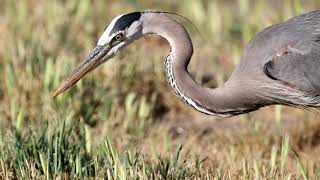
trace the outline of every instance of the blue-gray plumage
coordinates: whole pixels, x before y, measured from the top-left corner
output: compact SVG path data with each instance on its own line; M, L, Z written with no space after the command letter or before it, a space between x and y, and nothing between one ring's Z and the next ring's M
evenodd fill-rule
M275 39L279 38L280 43L276 44L277 42L270 44L278 49L279 52L269 59L269 60L265 65L265 72L268 77L281 82L294 88L314 95L320 95L320 23L320 11L315 11L292 19L285 23L269 28L269 30L273 35Z
M261 107L276 104L281 104L302 107L320 107L320 11L314 11L298 16L280 24L274 25L265 29L254 37L245 48L240 62L228 80L223 86L213 89L201 86L194 81L190 75L187 69L190 60L193 53L193 48L191 40L186 30L183 25L174 19L168 16L168 13L155 11L144 11L131 13L118 16L112 20L97 43L97 47L79 67L74 71L69 79L59 87L53 96L56 96L68 89L86 74L105 62L126 46L142 36L149 34L154 34L159 35L168 40L170 47L170 53L167 57L165 63L166 76L169 84L175 91L178 96L187 104L199 111L206 114L227 117L250 112L258 109Z

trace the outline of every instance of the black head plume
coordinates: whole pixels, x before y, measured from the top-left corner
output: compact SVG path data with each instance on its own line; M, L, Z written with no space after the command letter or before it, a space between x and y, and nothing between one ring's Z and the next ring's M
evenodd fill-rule
M117 20L111 32L110 33L112 34L119 31L122 31L131 26L132 23L140 19L141 15L141 12L131 12L133 13L129 13L122 16Z

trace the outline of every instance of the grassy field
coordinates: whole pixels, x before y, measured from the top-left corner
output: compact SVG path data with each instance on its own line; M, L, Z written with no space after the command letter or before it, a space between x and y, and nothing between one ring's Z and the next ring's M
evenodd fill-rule
M189 18L197 26L204 38L189 24L180 19L188 28L194 42L195 52L189 70L197 81L209 87L215 87L223 84L239 61L242 49L256 33L269 25L283 21L298 14L320 8L320 2L316 0L204 0L200 1L142 0L80 0L57 1L37 0L23 0L18 2L10 0L0 0L0 175L0 179L187 179L320 179L320 120L315 113L279 106L268 107L249 114L227 119L206 116L184 105L174 94L165 81L163 62L169 48L164 40L157 37L148 37L138 41L104 65L88 75L72 89L55 99L51 99L51 94L59 84L70 72L90 51L95 45L104 28L111 19L120 13L146 9L157 9L180 13Z

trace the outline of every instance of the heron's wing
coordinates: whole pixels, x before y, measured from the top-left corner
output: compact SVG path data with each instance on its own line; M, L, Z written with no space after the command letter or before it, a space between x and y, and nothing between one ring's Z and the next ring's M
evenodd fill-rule
M298 43L291 47L289 46L282 49L267 62L264 66L264 73L270 78L281 82L286 85L290 86L299 90L317 95L320 95L320 44L318 40L314 39L315 40L302 41Z

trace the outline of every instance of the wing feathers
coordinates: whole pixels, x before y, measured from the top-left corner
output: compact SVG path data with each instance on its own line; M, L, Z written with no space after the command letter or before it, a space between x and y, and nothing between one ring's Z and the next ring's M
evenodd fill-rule
M308 41L311 43L307 44L304 42L296 46L292 47L288 47L288 52L282 54L278 56L277 55L271 58L264 66L264 73L270 78L281 82L284 84L305 92L320 95L320 46L318 43Z

